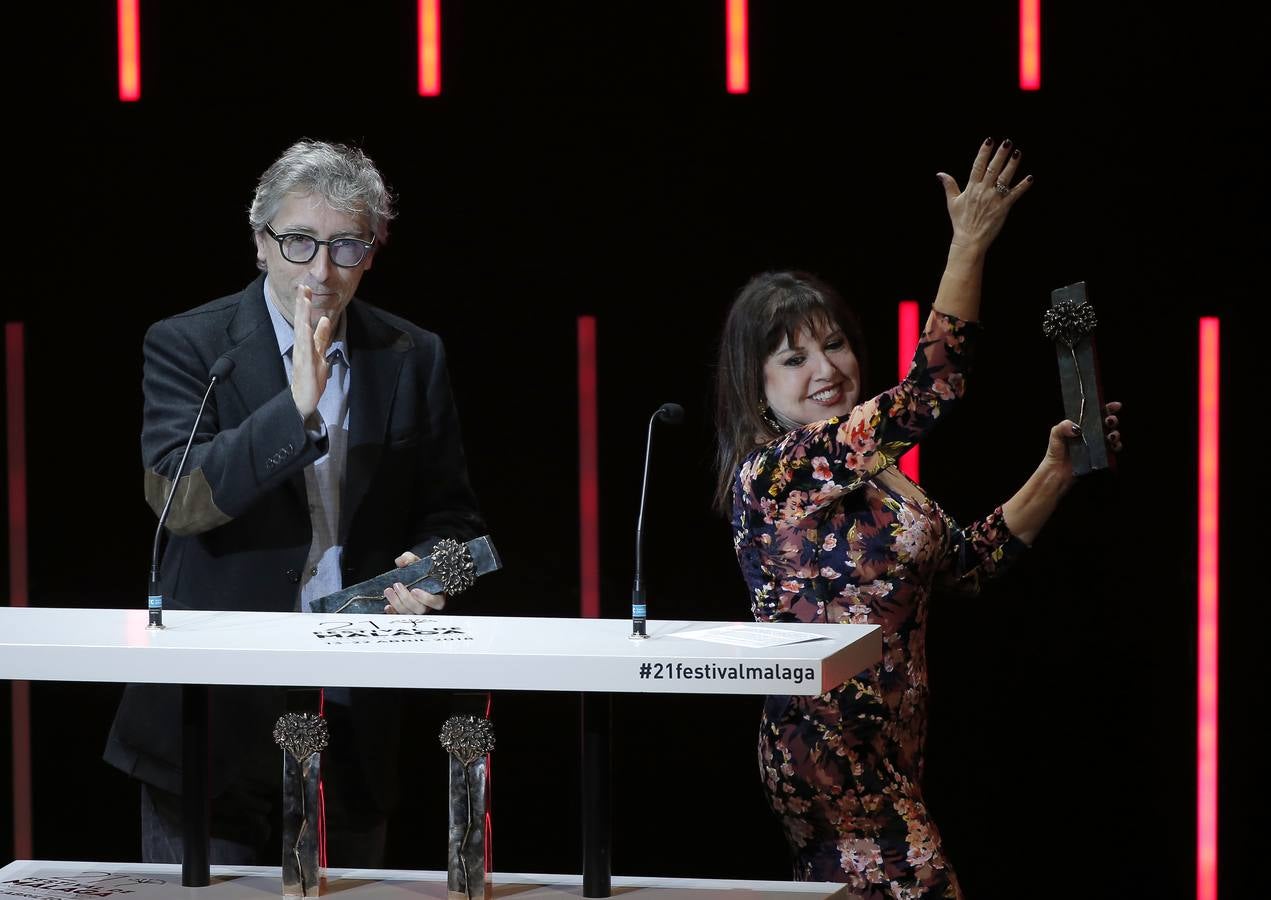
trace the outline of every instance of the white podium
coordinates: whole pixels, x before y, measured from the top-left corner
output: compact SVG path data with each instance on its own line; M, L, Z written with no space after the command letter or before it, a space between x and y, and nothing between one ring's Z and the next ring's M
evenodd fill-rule
M449 616L332 616L312 614L165 610L165 630L147 630L147 610L0 608L0 678L28 680L171 683L184 685L188 708L183 715L187 747L206 745L206 686L211 685L413 688L469 690L577 691L583 695L584 897L609 896L608 710L612 692L818 695L879 662L882 637L877 626L737 623L728 639L759 644L760 633L783 632L799 642L772 646L748 646L686 636L720 628L723 623L650 620L647 640L630 639L631 620ZM187 823L202 819L201 834L187 826L183 885L207 886L206 771L187 771Z

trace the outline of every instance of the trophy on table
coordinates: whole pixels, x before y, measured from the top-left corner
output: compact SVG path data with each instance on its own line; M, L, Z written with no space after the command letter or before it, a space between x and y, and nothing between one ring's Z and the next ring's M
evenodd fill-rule
M320 773L321 751L328 745L328 729L325 719L311 713L287 713L278 719L273 732L274 741L283 749L283 834L282 871L283 896L307 898L320 896L322 874L319 861Z
M487 758L494 745L493 725L484 716L451 716L444 724L440 734L441 744L449 755L449 836L447 894L449 900L487 900L491 895L486 854Z

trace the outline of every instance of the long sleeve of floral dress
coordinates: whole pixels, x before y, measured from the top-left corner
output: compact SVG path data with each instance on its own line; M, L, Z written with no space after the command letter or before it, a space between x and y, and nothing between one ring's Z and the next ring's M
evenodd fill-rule
M935 580L935 587L968 596L977 594L985 581L1004 572L1012 562L1027 549L1027 545L1010 533L999 506L987 516L961 528L948 516L944 515L949 541Z

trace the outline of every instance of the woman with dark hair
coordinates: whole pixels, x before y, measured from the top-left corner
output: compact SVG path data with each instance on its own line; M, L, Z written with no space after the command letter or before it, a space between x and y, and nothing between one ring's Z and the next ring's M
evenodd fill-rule
M1007 141L996 147L991 139L981 146L965 189L941 172L953 234L946 268L910 370L901 383L876 397L861 399L863 344L859 326L845 303L830 287L803 272L766 273L745 285L727 316L720 353L717 413L720 438L717 506L732 520L736 550L756 620L875 624L882 627L883 662L818 697L768 697L758 740L761 773L771 806L781 820L795 857L796 879L846 882L859 898L962 897L921 793L927 698L925 627L928 596L936 586L975 591L982 579L1001 572L1035 537L1073 481L1066 440L1080 432L1071 420L1053 426L1043 462L1018 492L984 518L961 529L894 463L962 398L968 359L976 338L984 257L1015 202L1031 187L1032 176L1014 184L1020 153ZM1117 404L1109 404L1108 441L1118 450Z

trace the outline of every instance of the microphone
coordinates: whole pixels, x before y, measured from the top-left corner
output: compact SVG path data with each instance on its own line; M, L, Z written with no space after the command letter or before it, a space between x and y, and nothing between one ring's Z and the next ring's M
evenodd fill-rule
M172 486L159 517L153 544L149 584L148 610L149 614L148 629L163 629L162 614L163 599L159 581L161 540L165 523L189 453L208 400L217 383L227 378L235 366L235 361L226 354L215 361L209 372L209 381L173 480Z
M670 424L679 424L683 421L685 413L683 407L674 403L664 403L655 412L649 422L639 514L636 535L636 556L632 604L632 639L647 638L646 627L646 598L642 575L643 553L643 523L653 428L655 423L660 420Z

